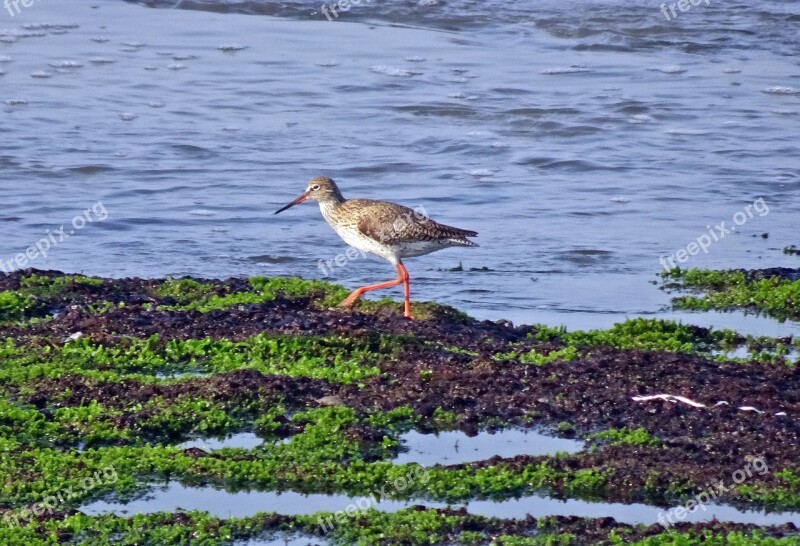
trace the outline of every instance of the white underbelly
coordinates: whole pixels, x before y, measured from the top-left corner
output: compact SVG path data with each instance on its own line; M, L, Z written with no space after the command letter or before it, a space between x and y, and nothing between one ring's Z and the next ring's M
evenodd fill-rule
M337 234L341 237L344 242L364 252L370 253L394 263L403 258L419 256L427 254L450 246L447 242L431 241L408 241L395 245L383 244L366 237L355 229L341 228L336 230Z
M399 257L391 246L382 244L365 236L355 229L346 227L341 227L335 230L342 240L349 245L364 252L370 253L394 263Z

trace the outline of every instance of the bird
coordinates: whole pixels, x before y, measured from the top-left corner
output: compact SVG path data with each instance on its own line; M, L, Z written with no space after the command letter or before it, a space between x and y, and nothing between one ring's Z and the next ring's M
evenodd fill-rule
M340 307L351 308L365 292L392 287L403 284L404 290L404 317L413 320L410 299L410 280L408 272L402 261L404 258L420 256L449 247L476 247L480 246L467 238L478 236L477 232L441 224L430 219L424 211L416 210L391 202L361 198L345 199L333 179L325 175L310 179L303 193L292 201L275 212L277 214L306 201L316 201L325 220L345 243L365 253L370 253L390 262L395 268L398 276L393 280L360 287L354 290L340 303Z

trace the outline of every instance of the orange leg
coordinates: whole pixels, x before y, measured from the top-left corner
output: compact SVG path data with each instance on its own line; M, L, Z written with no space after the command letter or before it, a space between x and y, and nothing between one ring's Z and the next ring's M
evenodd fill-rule
M401 262L398 266L398 271L402 273L404 288L404 316L409 319L413 320L413 317L411 313L410 294L410 288L409 275L404 265Z
M398 277L394 280L361 287L355 290L344 300L340 304L341 307L352 307L363 294L370 291L396 286L402 283L404 286L404 316L412 320L409 294L410 295L409 275L404 265L401 263L396 266Z

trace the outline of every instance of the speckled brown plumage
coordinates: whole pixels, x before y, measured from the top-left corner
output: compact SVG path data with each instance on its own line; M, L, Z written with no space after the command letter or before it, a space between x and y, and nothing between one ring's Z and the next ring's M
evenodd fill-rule
M366 236L376 241L391 245L417 241L450 241L453 245L478 246L465 238L477 236L477 232L440 224L407 207L392 203L362 199L352 199L343 203L334 210L334 218L341 218L346 221L348 217L357 218L357 229Z
M348 307L354 304L364 292L404 284L405 306L405 315L411 319L408 274L402 262L402 258L423 255L445 248L457 246L474 247L479 246L466 238L477 236L477 232L440 224L427 217L426 211L413 209L393 203L367 199L345 199L332 179L325 177L317 177L309 181L305 192L289 204L278 210L276 214L307 200L317 201L324 218L339 236L348 244L362 251L372 253L392 263L398 271L398 279L357 289L341 304Z

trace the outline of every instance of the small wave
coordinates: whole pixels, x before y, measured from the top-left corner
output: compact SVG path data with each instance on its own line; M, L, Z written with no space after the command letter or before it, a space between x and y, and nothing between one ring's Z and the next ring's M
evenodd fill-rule
M217 47L218 50L227 53L232 53L246 49L248 46L236 44L224 44Z
M800 90L796 88L787 86L771 86L761 91L762 93L774 95L796 95L800 94Z
M678 128L672 128L664 131L665 133L670 135L689 136L697 136L708 135L711 131L700 129Z
M560 67L543 70L540 74L547 75L559 75L581 73L591 72L591 70L584 67L576 65L573 65L568 67Z
M611 52L630 52L636 50L630 46L614 44L593 43L591 44L579 44L572 48L576 51L588 51Z
M585 266L595 265L599 262L606 262L614 258L614 253L610 251L595 249L577 249L573 250L565 251L557 253L558 259L574 265Z
M49 62L49 66L55 68L59 69L78 68L83 67L83 64L77 61L69 60L61 60L57 61Z
M572 171L583 172L592 171L615 170L619 170L619 167L609 167L598 163L585 160L563 160L546 157L531 157L515 161L516 164L523 165L531 165L543 169L548 169Z
M475 110L466 106L449 104L445 105L422 105L404 106L396 107L396 110L414 115L425 116L462 117L470 117L476 114Z
M630 117L627 121L632 124L637 124L650 123L656 120L651 116L646 114L637 114Z
M546 108L527 107L523 108L516 108L504 111L504 113L522 116L533 116L535 117L554 114L563 115L576 115L580 113L579 110L572 108L554 107L556 108Z
M84 166L73 167L66 169L66 171L79 174L86 175L90 175L113 171L116 170L112 167L107 165L82 165Z
M76 29L80 26L76 23L59 24L45 23L29 23L27 24L23 24L22 27L27 30L63 30Z
M680 65L665 65L661 66L656 66L648 68L649 71L655 71L667 74L679 74L687 72L687 69Z
M173 144L169 147L180 153L197 158L206 159L217 156L216 153L203 147L190 144Z
M295 262L300 260L294 256L286 256L272 255L266 254L268 255L259 255L246 257L245 260L250 262L254 262L260 264L279 264L290 263Z
M372 67L369 69L373 72L394 77L411 77L423 74L422 72L418 72L406 69L399 68L395 68L384 65L377 65Z

